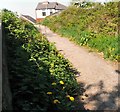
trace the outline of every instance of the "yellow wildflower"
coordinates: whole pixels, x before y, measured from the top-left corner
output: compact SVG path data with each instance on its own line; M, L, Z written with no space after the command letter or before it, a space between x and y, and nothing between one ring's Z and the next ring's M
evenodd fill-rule
M70 97L68 98L72 101L74 101L74 97Z
M51 95L53 93L51 92L47 92L48 95Z
M64 85L64 82L62 81L60 81L60 84Z
M56 85L55 81L54 83L53 81L52 85Z
M55 103L53 104L60 103L60 101L56 99L52 102Z

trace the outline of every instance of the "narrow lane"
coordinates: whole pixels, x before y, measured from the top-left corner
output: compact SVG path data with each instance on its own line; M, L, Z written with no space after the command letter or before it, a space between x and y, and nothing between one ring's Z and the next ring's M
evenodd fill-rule
M116 68L110 64L102 58L97 54L92 52L90 52L86 49L82 47L76 45L72 42L67 39L68 38L61 37L58 35L49 30L48 28L44 26L40 26L40 29L43 34L45 34L45 35L50 42L55 42L55 45L60 52L67 58L80 73L80 76L78 77L77 78L78 83L82 83L80 84L83 85L86 90L84 94L87 94L88 96L89 97L82 96L82 98L81 98L85 104L85 106L87 109L96 110L112 110L110 109L116 110L118 106L118 73L116 73Z

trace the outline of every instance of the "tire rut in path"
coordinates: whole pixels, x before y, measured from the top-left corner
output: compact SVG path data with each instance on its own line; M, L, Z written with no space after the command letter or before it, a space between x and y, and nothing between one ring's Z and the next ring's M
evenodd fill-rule
M80 82L80 86L83 86L85 90L83 96L79 98L84 102L84 105L86 109L95 110L116 110L118 107L118 99L119 101L118 94L118 73L116 73L117 67L115 67L113 66L95 53L90 52L86 49L82 47L76 45L72 42L70 41L66 38L61 37L58 35L49 30L47 27L41 25L40 28L40 32L45 34L45 35L50 42L55 42L55 45L58 50L67 58L80 73L80 76L76 78L79 84ZM87 98L85 94L87 94Z

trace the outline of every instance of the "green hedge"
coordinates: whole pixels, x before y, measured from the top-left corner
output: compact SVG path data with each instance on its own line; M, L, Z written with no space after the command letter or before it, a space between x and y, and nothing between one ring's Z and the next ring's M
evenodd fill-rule
M46 38L42 35L39 32L33 25L25 21L20 19L13 13L7 10L3 10L2 15L2 28L5 33L6 44L7 44L8 55L7 60L8 58L8 65L10 80L11 87L13 99L13 108L15 112L19 110L19 111L40 112L55 112L58 110L62 111L63 110L69 111L76 108L77 104L75 100L76 95L80 94L80 89L77 82L75 78L75 71L69 61L67 60L58 52L53 44L48 42Z

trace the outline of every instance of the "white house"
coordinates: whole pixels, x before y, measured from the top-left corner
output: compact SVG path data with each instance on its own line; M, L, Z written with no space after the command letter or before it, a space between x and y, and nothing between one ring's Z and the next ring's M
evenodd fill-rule
M38 3L38 4L35 10L36 14L36 21L38 22L42 20L47 16L52 15L52 14L66 9L66 6L63 5L59 3L55 2L51 2L45 1L46 2L42 2Z

